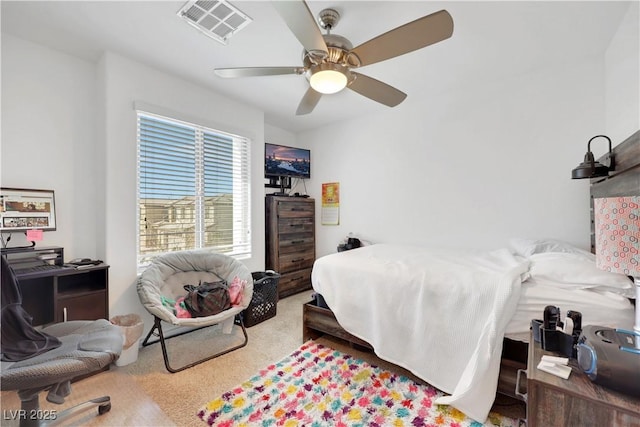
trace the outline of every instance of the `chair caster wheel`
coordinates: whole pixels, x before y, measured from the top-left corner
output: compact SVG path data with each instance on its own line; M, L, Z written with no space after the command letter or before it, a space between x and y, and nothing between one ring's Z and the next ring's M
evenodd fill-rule
M98 414L101 415L110 411L111 409L111 403L109 403L102 405L98 406Z

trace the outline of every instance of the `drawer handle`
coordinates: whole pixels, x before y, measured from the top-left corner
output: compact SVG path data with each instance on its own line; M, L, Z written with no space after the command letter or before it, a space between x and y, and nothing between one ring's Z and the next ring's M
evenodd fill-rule
M292 259L291 262L293 263L297 262L304 261L305 258L295 258L297 259Z
M292 208L289 210L294 211L305 211L305 209L303 208Z
M295 281L300 280L304 278L304 276L298 276L300 277L293 278L290 280Z
M291 241L292 244L297 244L304 243L304 240L294 240L296 241Z
M293 224L293 223L289 225L292 227L303 227L306 225L304 224Z

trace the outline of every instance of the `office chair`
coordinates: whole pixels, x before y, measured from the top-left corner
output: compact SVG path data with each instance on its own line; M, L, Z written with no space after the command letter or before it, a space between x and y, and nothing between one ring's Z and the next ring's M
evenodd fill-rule
M32 327L32 318L22 307L22 297L18 281L5 257L1 257L1 331L0 390L16 390L21 401L21 409L11 412L20 422L20 426L34 426L41 425L44 412L39 410L39 393L48 389L47 400L53 403L62 404L71 391L71 381L75 378L97 372L116 360L122 351L123 337L119 328L104 319L92 321L72 321L54 324L39 330ZM100 415L111 410L110 396L104 396L56 413L54 417L57 423L68 417L97 406ZM5 408L5 415L9 413Z

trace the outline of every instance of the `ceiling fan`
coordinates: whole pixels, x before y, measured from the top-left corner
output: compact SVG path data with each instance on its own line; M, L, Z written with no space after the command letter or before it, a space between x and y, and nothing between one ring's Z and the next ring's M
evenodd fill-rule
M274 6L289 28L304 47L302 66L219 68L214 70L218 76L227 78L294 74L306 76L310 84L297 109L296 114L302 115L311 113L323 95L339 92L346 87L366 97L390 107L400 104L408 96L401 91L385 83L352 70L356 68L376 63L402 55L449 38L453 32L453 20L446 10L439 11L403 25L376 37L354 48L349 40L341 36L330 33L341 17L335 9L325 9L320 12L318 20L321 27L326 30L327 34L322 34L308 6L304 0L295 1L273 1Z

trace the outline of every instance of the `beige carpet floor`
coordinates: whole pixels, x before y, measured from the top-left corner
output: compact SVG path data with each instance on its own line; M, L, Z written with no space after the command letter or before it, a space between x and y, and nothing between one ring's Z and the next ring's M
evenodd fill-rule
M276 316L248 329L249 341L245 347L175 374L168 373L164 367L160 345L156 344L140 349L138 361L126 367L128 372L136 382L160 407L178 426L202 426L206 425L195 416L198 409L209 401L247 379L260 369L287 356L302 344L302 304L311 300L311 292L304 292L279 301ZM243 339L238 327L234 336L223 335L214 328L208 328L168 340L168 350L173 368L198 359L198 357Z
M112 411L98 417L94 411L87 412L62 425L95 426L206 426L196 415L197 410L203 405L252 376L256 371L287 356L302 344L302 304L311 300L311 292L307 291L278 301L277 316L247 329L249 341L245 347L175 374L166 372L159 343L140 349L137 361L124 367L114 367L110 370L74 383L73 392L63 407L108 393L113 400ZM234 342L241 342L242 336L239 328L231 336L222 334L215 328L205 328L167 341L172 366L177 367L196 360ZM318 342L359 357L371 363L413 377L408 373L376 358L374 354L353 349L345 342L328 337L321 337ZM2 426L14 426L18 424L11 419L10 411L19 408L19 402L14 392L1 392L0 408L3 412ZM524 405L518 402L501 399L493 409L508 416L524 418ZM42 396L41 401L42 408L58 410L57 405L49 404Z

